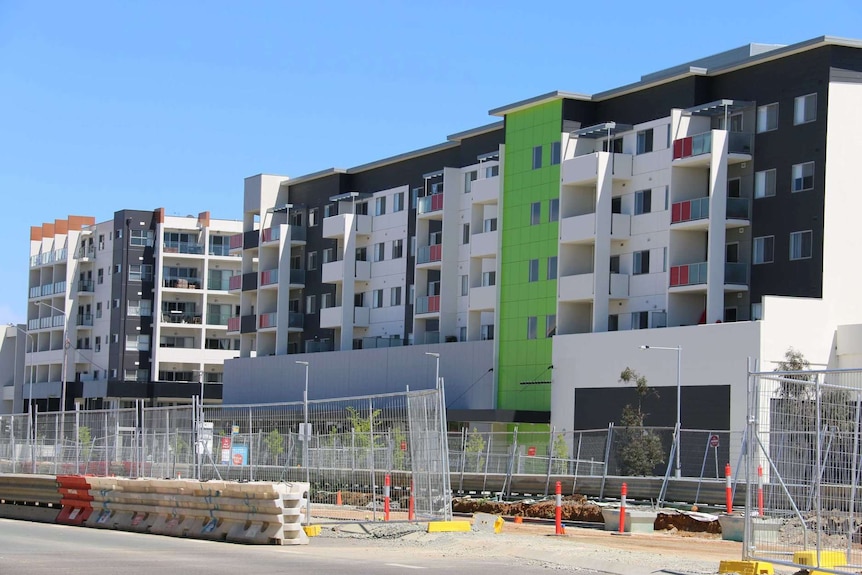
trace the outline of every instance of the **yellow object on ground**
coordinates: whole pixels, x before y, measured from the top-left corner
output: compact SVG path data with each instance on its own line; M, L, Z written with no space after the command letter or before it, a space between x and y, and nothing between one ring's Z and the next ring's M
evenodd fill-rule
M773 575L774 569L771 563L760 561L720 561L719 573L738 573L741 575Z
M467 532L471 531L471 525L469 521L461 520L457 521L437 521L429 522L427 531L428 533L443 532Z

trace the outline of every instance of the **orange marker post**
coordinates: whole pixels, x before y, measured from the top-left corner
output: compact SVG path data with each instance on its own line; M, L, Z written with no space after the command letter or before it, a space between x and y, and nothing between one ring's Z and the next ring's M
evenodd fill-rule
M626 501L627 493L627 484L624 482L621 487L621 503L619 517L619 533L624 533L625 531Z
M732 476L731 467L729 463L727 463L725 468L726 482L726 510L727 514L732 514Z
M412 481L411 482L410 492L408 502L408 521L415 521L415 512L414 489L414 485Z
M384 494L384 521L390 521L390 474L385 475Z
M557 480L555 488L555 500L556 504L555 513L555 535L563 535L564 531L561 519L562 519L561 504L562 506L561 482Z

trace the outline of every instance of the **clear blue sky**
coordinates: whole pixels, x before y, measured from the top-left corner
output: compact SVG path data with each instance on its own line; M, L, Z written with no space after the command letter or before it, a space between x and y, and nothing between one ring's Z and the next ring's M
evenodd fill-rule
M592 93L635 81L643 74L752 42L789 44L822 35L862 37L862 0L790 0L741 3L526 1L254 2L214 1L54 1L0 0L0 230L7 242L0 252L0 322L24 321L26 312L29 226L75 214L106 220L117 210L165 208L168 214L195 214L208 209L215 218L240 219L243 177L263 172L297 176L333 166L348 167L443 141L446 135L488 123L487 110L555 89Z

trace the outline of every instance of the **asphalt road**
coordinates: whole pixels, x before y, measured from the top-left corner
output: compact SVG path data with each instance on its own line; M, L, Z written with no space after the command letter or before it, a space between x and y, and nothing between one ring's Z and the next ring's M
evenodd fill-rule
M104 530L0 519L0 575L71 575L101 573L121 573L125 575L177 574L188 575L246 575L284 573L321 574L336 573L340 575L418 573L428 574L449 573L469 573L473 575L497 575L511 571L511 565L493 560L471 560L467 558L410 553L408 548L369 547L364 540L314 538L308 546L251 546ZM549 569L540 565L518 565L518 574L547 574Z

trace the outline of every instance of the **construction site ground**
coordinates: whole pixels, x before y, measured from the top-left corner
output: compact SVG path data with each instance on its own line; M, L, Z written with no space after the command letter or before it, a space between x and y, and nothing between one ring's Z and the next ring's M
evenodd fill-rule
M590 571L620 575L637 575L660 572L683 574L712 574L718 572L722 560L737 561L741 560L742 544L723 540L717 534L682 532L672 528L650 534L615 535L609 532L589 528L567 527L565 535L555 536L553 525L505 522L502 532L426 533L424 524L394 523L379 523L324 525L318 540L323 546L337 543L326 539L351 539L351 552L368 552L377 555L390 554L394 557L462 557L474 560L484 558L504 561L516 569L520 565L541 566L551 570Z

